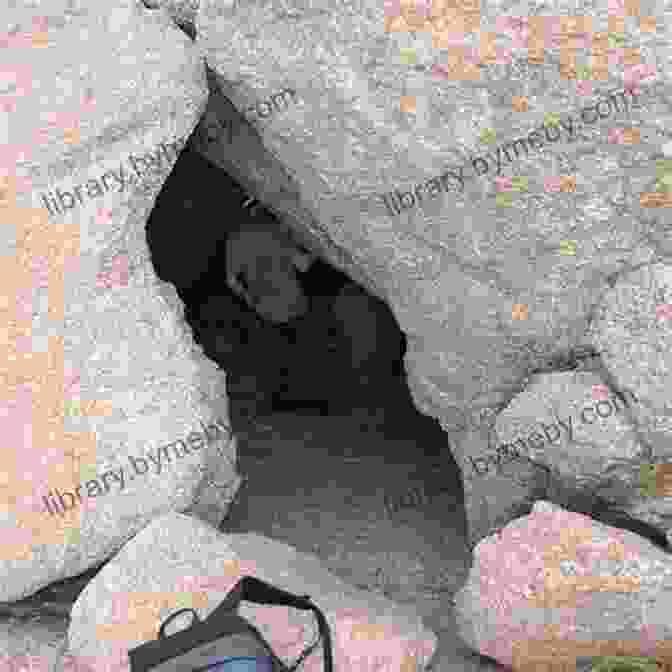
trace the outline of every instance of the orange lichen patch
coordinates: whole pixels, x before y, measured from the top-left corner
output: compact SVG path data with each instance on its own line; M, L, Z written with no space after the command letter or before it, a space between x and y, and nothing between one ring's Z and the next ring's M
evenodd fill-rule
M385 32L411 32L418 29L413 27L402 14L395 16L385 16Z
M348 669L364 669L399 670L403 672L412 672L418 669L419 661L431 655L431 643L426 640L408 640L403 638L396 627L371 623L365 610L347 608L336 610L336 626L333 632L333 645L337 660L341 660Z
M63 545L71 529L79 527L78 513L72 510L66 511L64 515L54 517L47 514L43 503L41 510L36 510L35 493L13 483L0 490L0 502L15 513L16 527L6 532L0 552L0 556L5 559L28 559L39 545L49 543ZM52 476L50 485L55 488L74 489L73 480L65 473Z
M81 144L81 135L79 127L72 127L64 129L64 140L66 144Z
M497 62L496 33L489 31L482 31L480 37L479 54L481 62L489 64Z
M182 608L206 609L208 602L206 592L142 592L135 591L122 595L115 595L113 603L113 622L96 626L97 636L101 639L111 641L125 641L129 639L155 639L163 621L172 613Z
M431 16L439 18L449 16L456 12L467 15L480 14L480 0L432 0Z
M572 193L576 191L577 184L575 175L564 175L559 177L559 183L560 191L567 193Z
M608 33L604 32L594 33L592 40L591 59L591 71L594 80L604 80L608 78L609 66L609 42Z
M528 42L528 52L527 59L529 63L533 64L540 65L544 63L545 57L544 42Z
M477 17L480 21L480 0L462 0L459 4L460 10L467 16L472 17L472 20Z
M50 543L62 545L70 529L80 526L79 511L72 509L59 516L48 516L42 511L31 512L25 511L16 513L20 528L30 531L31 546ZM71 480L66 487L75 488ZM62 484L67 484L67 480L61 479Z
M539 16L533 16L528 18L528 27L529 29L527 42L528 56L528 61L532 63L542 64L545 59L546 37L546 18Z
M354 641L360 641L383 640L386 638L386 632L384 627L379 625L368 623L355 623L351 629L351 639Z
M463 16L455 15L453 19L445 18L438 19L432 23L432 44L435 49L448 49L454 46L456 41L460 39L466 32L466 24Z
M72 400L66 400L65 404L64 415L83 416L109 416L113 413L114 408L110 401L75 399Z
M17 190L20 185L25 191L25 179L12 174L12 164L20 155L29 156L31 147L15 148L4 153L5 174L0 176L0 225L11 226L16 234L17 252L3 266L3 291L0 295L0 352L1 399L14 399L11 420L5 427L5 434L11 434L19 426L22 433L14 440L15 451L8 451L3 461L4 477L0 479L0 501L9 504L17 520L16 527L8 531L1 550L6 557L28 557L38 544L54 543L64 545L79 534L80 515L79 507L66 508L54 515L44 496L34 492L38 483L43 484L45 492L62 490L70 498L80 497L79 482L82 463L95 464L96 437L94 433L66 433L63 426L64 366L64 339L59 336L48 337L47 353L33 351L31 342L34 289L45 282L48 292L49 319L63 323L65 306L65 272L76 270L80 252L80 228L78 223L67 224L51 222L44 209L18 206ZM37 141L51 129L62 129L66 143L79 143L81 139L78 114L47 114L48 128L37 134ZM34 30L28 37L33 46L42 47L48 44L46 18L33 21ZM88 412L106 415L112 412L112 404L94 400L88 403ZM24 96L30 82L25 72L19 81ZM89 95L84 101L83 110L88 111L95 102ZM24 429L31 426L31 434L26 441ZM30 490L20 484L34 482Z
M642 622L640 632L633 635L633 640L614 640L600 641L590 637L590 631L584 634L578 623L578 610L590 602L590 594L600 591L633 592L639 589L638 576L623 577L563 576L559 564L568 560L577 562L579 574L599 557L604 557L606 540L608 557L622 561L633 556L634 551L620 541L623 535L615 532L605 540L588 517L573 514L571 523L563 516L538 516L544 531L553 532L553 542L544 544L541 550L545 583L540 586L538 575L528 578L521 574L519 588L526 584L534 590L532 601L528 597L527 604L533 608L564 607L551 614L545 611L547 621L552 619L555 623L536 623L519 615L522 620L516 619L513 604L523 606L525 598L508 603L514 614L514 623L510 620L508 611L500 611L502 631L492 642L485 642L488 652L502 655L514 670L557 672L576 669L576 658L611 655L648 655L672 662L672 641L657 643L655 639L656 631ZM482 551L481 578L494 576L493 572L484 571L483 557L487 559L491 569L502 563L512 563L501 555L506 553L506 543L491 545L488 553ZM501 595L492 595L486 602L495 609L502 604ZM528 531L531 544L538 538L538 527L535 523ZM526 541L524 533L514 539L517 549ZM539 568L538 562L534 561L534 569ZM572 600L573 594L581 598ZM502 542L508 541L505 534Z
M613 540L608 542L607 549L607 556L609 560L624 561L625 559L625 549L624 544L618 541Z
M418 32L423 31L430 32L434 32L434 27L431 22L427 19L420 21L420 17L410 22L407 18L401 16L395 17L386 17L385 22L385 28L386 32Z
M464 0L460 2L453 0L435 0L432 4L431 19L432 17L433 32L440 34L448 29L452 35L460 35L473 32L480 27L480 4L479 0Z
M657 19L655 15L646 15L639 17L639 24L641 32L655 32L657 29Z
M580 16L566 16L560 17L560 35L561 49L576 50L583 50L586 45L586 35L592 35L592 17L585 15Z
M91 455L95 450L95 434L69 434L64 432L62 415L55 411L61 406L64 386L64 343L62 337L50 337L47 353L34 352L30 346L32 327L32 310L30 306L34 283L32 270L36 259L46 262L50 319L62 322L64 318L64 271L70 260L78 258L80 247L78 223L68 225L52 223L42 208L17 207L16 177L4 175L1 179L0 223L13 226L16 232L17 253L3 265L3 294L0 304L0 321L6 325L0 345L2 351L2 378L1 399L15 399L18 386L30 389L30 397L24 397L15 411L14 418L22 427L31 426L30 443L18 447L13 462L8 453L4 465L7 474L19 474L28 469L44 476L46 455L50 455L48 472L50 487L72 488L77 481L74 454ZM79 511L68 510L58 517L50 516L43 510L27 510L24 506L14 510L18 525L3 545L4 556L27 558L36 544L55 543L62 545L69 536L71 528L79 526ZM7 501L23 500L29 494L18 489L15 479L3 482L0 499Z
M478 63L470 58L465 47L452 46L447 49L448 64L444 67L450 78L458 80L476 80L480 79L480 71Z
M578 71L577 55L575 51L566 49L560 51L560 74L567 79L577 79L577 69Z
M652 208L667 207L672 206L672 192L666 192L643 192L640 196L640 207Z
M545 608L570 607L577 608L577 596L581 593L609 592L614 593L635 593L640 591L640 577L607 576L603 577L579 576L563 576L559 568L546 570L544 590L534 595L530 600L532 605Z
M547 607L576 606L577 593L596 592L637 592L640 587L640 577L616 576L595 577L591 576L563 576L559 563L564 560L576 561L577 547L583 544L592 544L593 534L589 524L581 524L562 531L560 543L545 549L542 556L544 561L544 589L533 596L530 601L533 605ZM625 559L625 548L619 540L611 540L608 545L608 556L612 559Z
M405 19L408 25L412 31L431 30L431 26L429 22L429 18L422 11L418 13L418 9L416 0L401 0L400 4L401 8L401 14Z
M641 132L639 128L635 128L631 128L623 129L622 138L622 143L631 145L641 143Z
M655 472L656 488L656 495L666 497L672 496L672 463L667 463L665 464L657 464Z
M625 20L623 16L619 16L614 14L609 14L607 21L608 25L607 32L622 35L625 33Z
M417 108L417 102L415 96L400 96L400 110L405 113L415 113Z
M416 0L400 0L400 14L396 16L385 15L385 32L402 32L431 31L432 27L428 17L422 11L418 11L418 6Z
M608 63L606 60L603 62L593 62L591 70L592 79L596 81L604 81L608 79L609 75L609 70Z
M609 37L607 32L599 32L592 34L591 53L593 60L597 57L608 57L610 47L609 44Z
M639 0L623 0L625 10L625 14L628 16L636 17L640 16L640 4Z
M450 10L456 7L454 0L432 0L431 7L431 12L430 14L433 20L441 19L448 16L450 14Z
M114 406L111 401L99 400L94 400L96 399L88 401L88 408L85 412L89 415L94 416L111 416L114 412Z
M49 42L48 35L46 29L41 31L32 33L31 38L32 48L45 48L49 46Z
M78 224L61 224L50 221L47 212L42 208L15 208L12 213L12 219L17 229L17 235L23 246L18 250L16 263L32 266L32 259L38 258L47 264L48 284L49 318L61 323L64 319L64 273L66 266L70 268L73 260L78 259L80 248L80 229ZM25 275L21 280L28 280Z
M33 19L33 25L34 29L30 34L30 43L33 48L44 48L48 46L49 42L46 17Z
M406 653L403 657L402 662L400 668L400 672L414 672L419 669L419 661L416 655Z
M576 560L576 551L578 545L592 542L593 535L589 524L573 526L562 531L560 543L546 549L543 555L545 565L543 590L536 593L529 601L532 606L548 608L553 607L577 608L577 594L599 592L637 592L640 588L640 577L616 576L595 577L591 576L563 576L559 564L563 560ZM642 642L618 640L598 641L572 641L558 626L547 624L544 628L545 637L541 639L515 641L513 645L514 670L548 670L554 672L562 670L575 670L576 658L580 656L617 655L642 655ZM607 554L610 559L624 560L625 548L621 542L614 540L608 543Z
M529 309L526 304L513 304L512 311L512 320L524 320L528 319Z
M623 48L623 67L634 67L642 64L641 54L638 48Z
M524 113L529 111L529 98L522 96L512 96L512 108L518 112Z
M452 46L455 34L447 28L443 28L443 20L433 23L432 40L433 49L447 49ZM445 24L449 24L447 20Z
M241 563L239 559L231 559L233 560L228 560L223 563L222 569L227 576L239 577L243 574L243 569Z
M576 658L581 657L614 656L643 656L643 641L635 639L630 640L618 639L598 640L594 639L574 641L557 632L556 628L547 625L547 636L543 639L536 640L516 641L513 646L513 669L517 672L576 672ZM665 664L666 671L672 660L672 641L656 642L655 653L649 654Z
M604 81L609 79L609 65L606 61L603 63L593 63L591 71L592 77L595 81Z
M547 567L555 566L561 559L575 558L577 547L583 544L592 543L593 539L593 532L589 522L580 521L576 524L569 527L563 528L560 532L560 539L558 543L545 548L542 556Z

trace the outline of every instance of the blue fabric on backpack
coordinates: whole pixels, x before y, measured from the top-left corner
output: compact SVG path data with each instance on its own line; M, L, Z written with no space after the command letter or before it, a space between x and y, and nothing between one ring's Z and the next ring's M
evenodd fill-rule
M277 588L255 577L247 576L240 579L224 599L205 620L200 620L194 609L180 609L169 616L160 627L157 639L144 643L128 652L132 672L262 672L293 672L321 641L323 646L325 672L333 672L333 660L331 635L328 623L320 609L311 601L309 596L297 596ZM320 634L317 640L308 647L291 666L286 665L272 650L259 631L236 612L241 600L262 604L288 606L303 610L313 610L317 620ZM165 633L166 626L177 616L186 612L192 613L192 623L186 628L171 635Z
M215 663L207 669L213 672L273 672L273 662L271 658L267 657L240 656L234 657Z

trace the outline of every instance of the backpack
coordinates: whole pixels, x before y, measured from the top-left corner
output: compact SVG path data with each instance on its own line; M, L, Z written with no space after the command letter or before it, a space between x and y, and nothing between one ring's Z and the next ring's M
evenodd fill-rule
M157 639L145 643L129 651L131 672L200 672L293 672L322 640L325 672L333 672L333 663L331 637L329 626L321 610L311 601L309 596L297 596L277 588L255 577L246 576L241 578L225 598L205 620L200 620L193 608L180 609L167 618L160 627ZM320 633L316 641L307 648L292 665L288 666L276 656L257 628L239 615L236 610L241 600L262 604L289 606L303 610L310 610L315 613ZM165 628L175 617L184 612L191 612L193 616L191 624L186 628L171 635L165 635Z

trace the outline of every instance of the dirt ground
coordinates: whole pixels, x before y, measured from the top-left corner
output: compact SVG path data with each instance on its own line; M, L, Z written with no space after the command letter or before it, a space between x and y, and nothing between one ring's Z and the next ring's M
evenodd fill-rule
M426 623L440 638L431 669L442 672L478 672L505 669L471 651L458 639L450 600L465 580L471 558L466 546L466 522L459 471L449 451L447 437L436 423L406 404L379 414L375 422L367 409L340 416L322 416L315 414L281 413L233 423L238 438L239 470L245 480L220 530L231 532L254 531L285 542L302 551L316 553L330 570L357 587L382 592L396 602L414 604ZM20 616L37 610L66 616L81 590L100 568L95 568L78 577L59 582L20 602L0 605L0 614Z
M450 600L465 580L471 558L466 546L466 523L459 471L449 451L447 438L434 421L416 413L389 413L377 423L361 423L365 413L339 417L301 414L274 414L257 420L235 430L239 438L239 469L245 480L221 530L231 532L254 531L288 543L300 550L317 554L329 569L356 586L383 593L396 602L414 603L428 626L436 632L440 643L431 668L443 672L500 669L495 663L470 651L457 637Z

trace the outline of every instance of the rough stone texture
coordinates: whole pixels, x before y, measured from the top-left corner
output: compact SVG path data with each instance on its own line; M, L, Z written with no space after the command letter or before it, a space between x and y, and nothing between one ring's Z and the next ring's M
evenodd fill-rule
M100 570L105 562L76 576L52 583L26 598L16 601L5 603L0 603L0 615L23 618L32 616L36 614L49 614L64 617L69 617L73 605L81 591L86 585Z
M197 11L199 6L199 0L142 0L143 4L148 8L153 9L162 9L168 13L175 21L179 25L186 26L193 28Z
M672 562L669 556L646 541L629 532L601 525L583 516L568 512L547 502L538 501L530 515L510 523L499 533L481 541L474 550L474 561L467 583L455 596L455 611L461 637L473 648L518 671L574 670L576 657L607 655L633 655L654 656L669 666L672 659L669 616L672 585Z
M638 401L632 405L631 418L641 442L648 452L648 463L657 465L655 496L639 501L633 509L633 513L667 528L672 526L668 521L672 514L670 490L661 469L662 465L669 462L672 456L672 418L671 385L668 379L672 361L672 265L656 264L644 266L626 274L607 292L591 327L594 345L602 351L602 358L612 377L615 387Z
M414 3L386 4L365 0L334 10L328 2L286 4L271 0L240 4L203 0L196 16L197 42L211 69L211 97L194 139L198 150L226 169L319 253L390 305L409 342L405 365L417 408L439 419L458 455L478 457L487 451L495 416L521 389L521 380L546 359L590 343L587 326L613 281L635 267L669 258L670 208L660 207L665 166L655 165L668 125L666 52L672 23L649 2L609 8L607 1L503 4L494 0L455 9L437 1L425 17ZM542 496L547 486L543 473L522 487L505 485L493 492L485 482L464 485L472 541L496 529L502 511L508 519L520 513L519 500ZM397 215L381 196L396 190L407 193L441 175L422 195L437 195ZM581 111L603 99L611 100L610 112L596 119L597 110ZM593 50L592 75L587 81L580 59ZM535 130L534 141L512 144ZM526 25L511 18L535 15ZM626 49L619 45L618 34L625 33ZM573 25L563 15L579 17Z
M152 268L143 227L152 203L177 154L171 150L193 127L205 103L206 88L202 62L192 44L178 32L164 14L149 12L133 0L121 0L110 3L53 2L38 8L34 3L13 3L4 10L2 77L17 85L5 87L0 97L3 107L0 200L4 276L2 286L2 434L4 438L1 518L3 541L0 557L0 601L12 601L30 594L51 582L75 575L105 559L158 514L190 509L216 523L224 516L240 481L235 469L236 447L229 430L224 377L194 344L174 288L158 281ZM219 436L196 434L215 421L221 425ZM139 465L133 481L133 460L150 456L155 459ZM59 498L70 509L49 515ZM59 197L64 209L54 211ZM118 172L117 182L106 171Z
M307 249L330 262L334 266L347 272L349 276L374 295L381 296L380 291L354 261L349 252L334 244L327 231L315 234L312 214L301 201L298 188L287 169L269 152L258 129L234 106L229 98L232 84L208 66L207 76L210 95L204 112L190 140L190 145L214 164L223 169L278 217L281 228L292 236ZM197 41L196 46L202 49L202 44ZM285 93L291 100L292 93Z
M614 508L666 530L672 525L659 516L667 510L665 499L643 489L642 469L651 463L651 452L640 441L636 427L631 420L633 411L638 405L633 392L620 399L595 371L567 371L533 375L528 381L526 388L498 415L488 450L477 457L456 451L460 456L466 487L476 483L488 492L494 507L498 495L510 488L518 496L515 504L519 507L529 506L529 484L537 482L539 490L546 489L552 501L572 506L580 498L583 507L591 508L591 500L609 502ZM502 510L496 521L503 526L511 516L511 510Z
M65 672L67 659L65 653L67 646L67 635L68 621L66 617L49 614L34 613L23 617L0 616L0 657L4 669L20 670L24 669L38 670L42 672Z
M309 594L323 611L331 628L335 670L372 669L373 659L386 671L424 669L436 647L436 636L426 628L413 608L396 604L379 595L358 590L342 581L323 567L315 555L296 552L291 546L256 534L225 535L203 522L188 516L172 513L154 521L132 540L86 587L73 607L71 624L68 632L69 652L79 659L89 662L95 670L128 670L127 650L156 637L161 622L177 609L192 605L203 619L218 605L241 575L252 574L281 588L302 595ZM257 627L279 656L289 663L314 639L314 615L283 607L242 604L239 613ZM323 668L320 647L304 661L301 669L317 672ZM414 667L414 651L417 655L418 668ZM137 557L143 557L147 562L137 563Z
M255 532L293 546L299 551L316 554L326 568L357 588L378 592L395 602L412 605L440 640L431 664L437 672L481 672L495 670L496 664L473 652L457 635L451 601L452 595L466 582L472 555L465 543L466 525L459 471L449 452L444 450L446 436L436 422L412 409L407 402L388 416L382 426L374 430L364 429L351 412L338 416L299 416L287 413L267 416L239 432L240 469L247 477L223 525L227 532ZM298 472L282 455L292 454L305 468ZM312 474L308 484L302 473Z
M568 481L573 479L583 487L592 489L600 495L601 480L607 471L616 477L625 475L626 464L638 466L646 451L638 442L634 429L626 417L627 408L622 400L610 392L598 376L591 372L568 372L541 374L498 415L496 426L500 446L509 445L534 462L550 468L556 476ZM632 489L637 483L633 481L627 484Z

